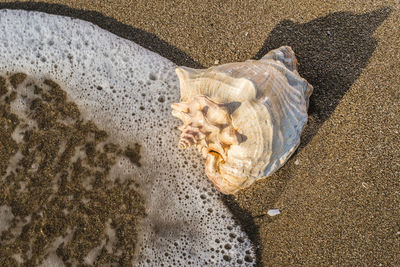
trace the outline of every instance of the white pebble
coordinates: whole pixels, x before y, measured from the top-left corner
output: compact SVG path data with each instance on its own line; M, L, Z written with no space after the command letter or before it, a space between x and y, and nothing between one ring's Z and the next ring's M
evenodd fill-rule
M278 209L271 209L269 210L268 210L267 214L272 217L273 216L279 215L280 214L280 210Z

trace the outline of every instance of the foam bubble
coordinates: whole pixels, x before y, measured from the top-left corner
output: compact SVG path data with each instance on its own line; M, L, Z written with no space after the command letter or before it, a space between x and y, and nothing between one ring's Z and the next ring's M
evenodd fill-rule
M58 81L84 114L86 119L94 121L97 125L110 133L114 140L123 146L135 143L141 144L141 168L122 161L118 163L127 177L137 177L142 193L146 198L146 210L147 216L142 223L137 261L134 265L143 266L189 266L254 265L255 257L254 251L247 236L234 221L230 213L220 200L217 193L203 173L202 160L191 150L179 150L177 146L180 133L177 129L179 122L170 115L170 104L179 100L178 82L174 72L176 66L170 61L127 40L122 39L87 22L75 19L35 12L0 10L0 72L24 72L34 76L47 76ZM60 259L51 252L45 262L46 266L59 265ZM88 262L92 261L97 251L87 257ZM0 222L4 226L8 223Z

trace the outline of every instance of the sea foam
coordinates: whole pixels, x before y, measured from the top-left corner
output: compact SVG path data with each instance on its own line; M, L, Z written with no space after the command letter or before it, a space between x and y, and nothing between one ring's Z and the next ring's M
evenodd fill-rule
M255 256L251 243L246 235L234 221L232 215L224 205L203 172L202 161L193 151L177 149L179 132L176 128L180 123L170 115L170 104L179 101L179 91L177 78L174 72L175 64L168 60L130 41L118 37L90 23L76 19L36 12L0 10L0 72L22 72L39 77L47 76L59 82L70 97L84 114L85 119L91 120L113 137L113 141L123 145L134 143L141 144L141 167L137 167L122 160L118 163L124 170L127 179L136 179L146 200L146 217L142 223L137 259L133 265L142 266L190 266L255 265ZM6 216L12 216L8 207L0 207L0 231L5 229L9 226ZM62 265L61 260L54 254L50 254L44 264L49 266Z

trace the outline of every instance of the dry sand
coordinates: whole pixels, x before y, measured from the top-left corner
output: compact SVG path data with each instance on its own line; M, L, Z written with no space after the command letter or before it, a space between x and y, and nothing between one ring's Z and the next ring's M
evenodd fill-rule
M260 57L269 50L284 44L292 45L300 64L300 72L315 88L310 107L310 119L299 150L279 172L233 197L224 197L225 202L236 214L258 246L259 263L265 266L322 266L331 265L400 266L400 43L400 1L323 1L317 0L277 1L160 1L102 1L93 1L73 1L65 6L65 1L44 1L47 3L0 3L0 8L15 8L36 10L75 17L90 21L118 35L136 42L180 64L201 67L211 66L217 60L222 63ZM266 214L269 208L280 208L281 214L272 218Z

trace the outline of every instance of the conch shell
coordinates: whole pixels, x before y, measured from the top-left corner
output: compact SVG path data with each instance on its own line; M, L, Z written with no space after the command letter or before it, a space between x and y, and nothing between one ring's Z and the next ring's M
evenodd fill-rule
M208 177L223 194L235 194L238 190L248 187L257 180L270 175L282 166L294 152L300 143L300 135L307 121L307 112L309 101L313 88L307 81L299 76L297 69L297 62L293 50L286 45L270 52L259 60L250 60L243 62L225 64L201 70L182 67L176 69L180 84L181 102L172 104L172 114L183 121L183 125L179 128L182 132L179 146L183 148L194 146L199 150L206 159L205 170Z

